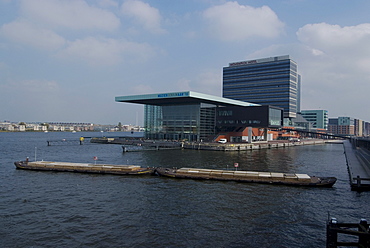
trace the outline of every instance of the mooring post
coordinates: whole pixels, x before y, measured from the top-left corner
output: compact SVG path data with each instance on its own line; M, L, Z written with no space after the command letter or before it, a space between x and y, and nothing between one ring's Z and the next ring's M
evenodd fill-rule
M361 179L359 175L358 175L356 179L357 179L357 187L360 188L361 186Z
M369 232L369 224L368 224L366 219L362 218L360 221L358 229L359 232ZM359 235L359 247L369 247L370 243L370 241L369 236L365 236Z
M326 248L337 248L337 239L338 235L336 230L332 230L335 228L337 228L337 220L336 218L332 218L328 221L327 226L327 233Z

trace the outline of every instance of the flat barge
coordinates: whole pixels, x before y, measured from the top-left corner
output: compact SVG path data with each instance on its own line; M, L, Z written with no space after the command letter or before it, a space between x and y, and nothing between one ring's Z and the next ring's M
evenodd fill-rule
M37 161L33 162L25 161L19 161L14 163L17 169L45 171L70 172L107 174L128 175L156 175L174 178L191 179L207 179L214 180L233 181L249 183L257 183L274 184L298 186L323 187L332 187L335 183L337 179L334 177L322 177L310 176L306 174L293 174L269 172L243 171L219 170L210 169L188 168L173 169L169 168L152 168L154 167L142 168L141 166L129 165L94 164L84 163L57 162L43 161Z
M189 179L205 179L216 180L233 181L249 183L256 183L275 184L297 186L324 187L332 187L335 183L337 179L334 177L322 177L310 176L306 174L290 174L282 173L266 172L244 171L217 170L209 169L185 168L176 169L165 168L156 168L155 173L161 176L176 178Z
M48 171L71 172L90 173L107 174L130 175L135 175L154 174L154 168L143 168L139 166L131 165L119 165L101 164L79 163L61 162L39 161L32 162L24 161L19 161L14 163L17 169L31 170Z

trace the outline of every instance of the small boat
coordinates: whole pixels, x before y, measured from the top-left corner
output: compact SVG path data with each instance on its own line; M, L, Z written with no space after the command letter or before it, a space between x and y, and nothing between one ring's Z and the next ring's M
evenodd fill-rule
M157 175L175 178L196 179L222 180L227 181L233 181L249 183L254 183L277 184L284 185L301 186L324 187L331 187L336 183L337 178L333 177L322 177L310 176L306 174L292 174L269 172L243 171L219 170L208 169L188 168L173 169L169 168L156 168L155 172Z
M139 166L131 165L117 165L101 164L79 163L61 162L39 161L32 162L26 161L19 161L14 163L17 169L33 170L46 171L73 172L88 173L111 174L128 175L135 175L154 174L154 168L143 168Z

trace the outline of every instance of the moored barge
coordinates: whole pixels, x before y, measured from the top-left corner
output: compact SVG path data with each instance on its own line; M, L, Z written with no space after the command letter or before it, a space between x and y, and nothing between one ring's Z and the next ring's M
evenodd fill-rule
M293 174L281 173L267 172L245 171L218 170L210 169L186 168L175 169L166 168L156 168L155 172L157 175L175 178L192 179L207 179L214 180L235 181L249 183L256 183L275 184L286 185L299 186L322 187L332 187L335 183L337 179L334 177L322 177L310 176L306 174Z
M110 174L129 175L133 175L154 174L154 168L143 168L139 166L131 165L121 165L101 164L79 163L61 162L39 161L32 162L24 161L20 161L14 163L17 169L33 170L48 171L71 172L89 173Z

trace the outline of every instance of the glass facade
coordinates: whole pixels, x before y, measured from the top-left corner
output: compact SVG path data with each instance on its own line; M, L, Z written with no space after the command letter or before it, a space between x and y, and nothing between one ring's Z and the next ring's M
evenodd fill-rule
M269 109L269 126L281 126L282 124L282 120L281 115L282 117L281 111L280 109L270 108Z
M270 58L233 63L230 63L228 67L223 67L223 97L242 101L255 103L263 105L271 105L285 109L284 110L284 118L295 118L299 107L299 89L300 77L297 72L297 64L288 57L290 56L281 56Z
M282 126L283 114L283 109L267 105L260 106L244 107L238 106L220 107L217 109L216 122L216 128L217 132L242 132L246 127L269 128L279 128Z
M215 112L216 106L210 104L198 103L199 104L177 105L165 105L161 106L145 105L144 114L144 123L146 130L146 138L151 139L180 140L199 141L215 134Z
M235 126L237 130L242 130L246 127L281 127L283 109L274 106L254 104L253 103L215 96L189 91L185 92L179 92L163 93L129 96L121 96L114 98L118 102L124 102L144 105L144 118L145 138L149 139L170 140L207 141L213 140L217 134L216 131L224 126ZM232 117L233 113L237 115Z
M301 115L309 122L311 123L313 128L328 129L329 118L328 117L328 111L326 110L303 110L302 112L301 110Z

